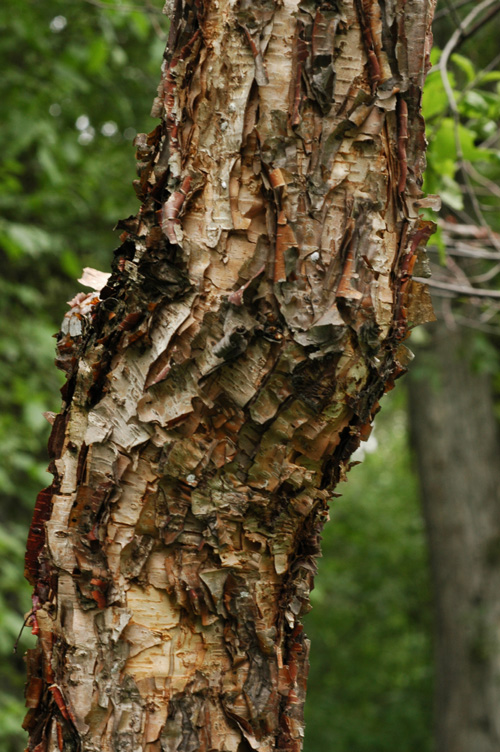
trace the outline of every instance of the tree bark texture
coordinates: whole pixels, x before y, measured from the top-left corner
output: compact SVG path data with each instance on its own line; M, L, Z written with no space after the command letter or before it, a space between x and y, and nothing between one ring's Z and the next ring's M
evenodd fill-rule
M33 621L40 643L29 655L28 713L29 751L101 752L299 752L302 745L308 645L299 618L308 608L321 531L334 486L344 477L352 452L367 435L380 398L404 370L408 352L401 343L426 299L422 288L411 280L412 267L432 228L418 216L425 141L419 107L430 44L431 0L281 0L174 0L161 83L153 111L162 121L152 133L137 138L139 214L120 223L123 232L111 275L100 292L75 297L59 338L59 364L67 373L62 412L55 418L50 444L53 485L39 494L29 538L26 572L35 589Z
M451 332L441 320L433 325L429 342L418 350L419 369L410 374L410 410L412 439L418 464L423 509L428 535L434 591L436 628L436 676L435 705L437 752L493 752L500 749L500 469L499 461L500 445L491 377L474 370L468 358L470 344L467 334L460 330Z

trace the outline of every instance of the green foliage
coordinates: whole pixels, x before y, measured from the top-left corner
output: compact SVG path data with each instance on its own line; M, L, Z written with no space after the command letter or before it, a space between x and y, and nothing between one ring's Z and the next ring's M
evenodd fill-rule
M12 650L22 625L22 619L19 615L23 608L27 610L29 591L27 584L21 580L22 571L20 567L24 554L24 542L26 531L24 526L1 523L0 528L0 558L2 565L0 572L0 654L3 658L0 662L0 735L2 750L19 750L22 742L20 724L25 712L24 703L21 690L24 667L21 656L28 647L33 647L34 639L26 631L20 641L17 655L12 657ZM25 454L25 463L28 464L29 455Z
M1 79L2 125L0 132L0 252L1 256L0 309L4 326L0 338L0 444L1 456L0 553L3 562L0 578L0 750L18 752L24 747L22 731L24 670L20 657L11 659L11 649L29 606L29 588L22 578L24 543L36 493L48 483L46 445L49 428L41 413L59 410L58 389L63 379L53 366L54 339L68 299L79 289L75 281L85 264L107 270L115 240L110 230L119 218L136 212L137 202L130 184L134 174L133 136L156 125L148 116L156 89L164 43L155 33L148 13L117 10L121 0L105 0L97 5L81 0L2 0L0 23L7 32L0 37L0 53L5 61ZM407 448L404 409L395 396L377 420L378 451L353 470L342 497L332 502L332 523L325 528L324 553L307 628L313 644L305 752L393 752L427 752L430 748L430 614L424 542ZM496 132L500 113L500 73L482 70L477 59L455 54L451 60L450 79L460 115L458 134L463 154L493 180L499 179L500 157L497 149L479 147ZM465 205L457 177L457 136L439 71L428 77L423 99L430 143L426 191L440 194L448 207L458 209ZM26 630L19 651L21 655L31 640ZM158 11L164 0L154 0ZM433 51L434 65L441 53Z
M378 442L377 452L368 454L361 465L351 470L348 483L338 489L344 494L331 503L331 521L324 529L323 552L316 588L312 594L313 611L306 619L306 631L311 640L311 669L306 710L305 751L366 752L428 752L431 748L431 708L432 684L429 588L425 546L415 478L410 467L404 397L401 391L384 399L383 409L376 422L374 434Z
M444 207L459 212L466 208L464 192L458 179L462 161L470 163L487 179L497 183L500 179L500 149L493 139L494 146L488 146L488 140L498 132L498 123L500 119L500 72L483 70L466 56L456 53L451 56L447 75L457 112L454 117L438 64L442 53L438 48L434 48L431 55L431 61L435 67L428 75L423 96L423 111L427 126L428 150L428 167L425 175L424 192L441 196ZM492 207L498 204L498 196L485 196L484 202ZM491 215L493 229L500 230L500 222L495 215Z
M106 10L81 1L3 0L0 9L0 54L5 61L0 82L2 125L0 132L0 255L3 267L0 282L0 314L4 323L0 337L0 486L2 494L0 506L0 654L0 749L4 752L19 752L25 744L22 730L24 670L22 655L31 639L26 629L16 658L11 652L25 614L30 608L30 588L23 578L24 547L34 501L39 490L49 483L46 449L49 425L41 413L60 410L58 391L63 379L54 367L54 332L58 330L68 300L81 288L75 281L85 264L108 270L116 239L111 230L118 219L136 212L137 202L131 184L134 174L134 150L131 143L137 131L151 130L156 124L148 115L156 89L164 43L153 31L151 20L144 12L117 12L114 1Z

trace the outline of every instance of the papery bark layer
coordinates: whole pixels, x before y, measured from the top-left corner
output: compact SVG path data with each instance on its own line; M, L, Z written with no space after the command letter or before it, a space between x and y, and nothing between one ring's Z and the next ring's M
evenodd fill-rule
M139 214L118 224L123 232L111 275L100 292L75 297L59 338L59 364L67 373L62 413L55 419L50 448L54 484L39 495L27 553L27 575L35 587L34 610L40 645L29 656L28 714L29 750L164 752L299 752L302 745L308 645L299 618L308 608L321 531L328 514L328 502L361 439L367 438L381 396L404 370L409 354L402 342L420 317L424 290L410 280L413 266L433 227L418 212L425 143L419 100L429 52L433 0L354 1L274 0L176 0L154 115L162 119L155 131L137 138Z

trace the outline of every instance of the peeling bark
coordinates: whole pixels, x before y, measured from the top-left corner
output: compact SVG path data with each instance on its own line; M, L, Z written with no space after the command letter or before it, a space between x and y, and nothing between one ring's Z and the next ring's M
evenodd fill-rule
M274 0L176 0L160 86L153 111L162 121L152 133L137 138L139 214L118 224L123 231L110 278L95 278L101 291L75 297L58 340L58 362L68 377L50 441L52 486L39 495L28 543L27 575L35 589L32 620L40 642L28 655L27 720L30 751L135 752L299 752L302 745L308 645L299 618L308 608L321 533L334 487L345 476L352 452L367 435L381 396L404 370L409 355L402 341L419 318L424 290L411 280L412 267L433 227L417 215L425 141L419 106L429 49L433 0L347 1Z

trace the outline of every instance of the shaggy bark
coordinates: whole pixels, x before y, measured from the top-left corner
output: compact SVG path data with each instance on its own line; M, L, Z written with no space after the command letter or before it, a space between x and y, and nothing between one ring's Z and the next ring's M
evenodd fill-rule
M360 440L367 436L381 396L404 370L408 353L402 342L425 302L423 288L411 281L412 268L432 227L418 217L425 140L419 106L430 41L433 0L353 1L273 0L176 0L155 113L162 121L152 133L138 138L140 212L119 225L123 233L110 278L99 293L75 297L59 338L59 364L69 375L50 441L54 484L39 495L29 538L26 571L35 588L33 621L40 643L29 655L28 715L29 749L98 752L243 752L247 750L299 752L302 744L308 644L298 618L307 610L328 501Z
M442 320L429 330L429 342L418 350L418 368L410 373L410 420L412 439L416 452L423 510L426 523L434 588L436 632L436 678L435 701L437 752L494 752L500 748L500 640L498 627L500 620L500 479L499 463L500 443L495 412L495 396L490 377L474 370L467 357L470 347L467 333L460 330L450 331Z

